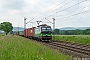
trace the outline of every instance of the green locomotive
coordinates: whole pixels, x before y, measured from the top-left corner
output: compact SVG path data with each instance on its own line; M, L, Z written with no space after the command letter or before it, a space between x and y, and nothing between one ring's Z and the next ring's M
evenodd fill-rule
M52 38L52 31L51 26L49 26L45 24L43 25L38 26L38 28L34 28L34 38L38 40L45 41L50 41Z

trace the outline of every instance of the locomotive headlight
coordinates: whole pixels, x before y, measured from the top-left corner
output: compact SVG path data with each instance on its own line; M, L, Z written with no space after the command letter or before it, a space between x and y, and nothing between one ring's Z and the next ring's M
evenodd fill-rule
M51 34L48 34L48 36L51 36Z
M41 36L46 36L46 34L41 34Z

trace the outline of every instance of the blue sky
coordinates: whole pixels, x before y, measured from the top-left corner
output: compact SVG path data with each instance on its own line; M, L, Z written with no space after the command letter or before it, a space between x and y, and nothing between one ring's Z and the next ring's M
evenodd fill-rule
M45 23L45 22L49 22L44 18L46 18L50 21L52 22L52 18L53 18L57 19L55 21L55 26L56 28L65 27L90 27L90 0L0 0L0 23L5 22L10 22L14 25L12 26L17 26L24 27L24 17L28 18L27 19L27 22L32 19L34 19L30 22L36 22L32 24L33 23L29 23L28 22L27 27L37 26L37 25L36 21L40 20L41 21L44 23L39 23L42 24L47 24L51 26L52 26L52 23ZM77 14L80 13L82 14L76 15L73 14ZM80 3L81 2L83 3ZM81 4L78 4L79 3ZM74 5L76 6L73 6ZM86 11L88 12L85 12ZM84 12L86 13L83 13Z

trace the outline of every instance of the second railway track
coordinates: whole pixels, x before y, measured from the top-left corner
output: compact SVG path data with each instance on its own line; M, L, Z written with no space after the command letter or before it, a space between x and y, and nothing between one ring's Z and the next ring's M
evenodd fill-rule
M65 53L66 54L68 54L76 57L85 58L90 58L90 46L88 45L80 44L68 42L60 41L52 41L50 42L43 42L43 44L44 44L51 47L59 50Z

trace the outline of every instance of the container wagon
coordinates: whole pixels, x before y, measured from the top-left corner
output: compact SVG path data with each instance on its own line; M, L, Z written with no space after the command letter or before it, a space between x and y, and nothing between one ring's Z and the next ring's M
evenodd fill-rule
M19 31L19 36L25 37L24 36L24 31Z
M24 31L24 37L28 38L28 29L27 29L25 30Z

